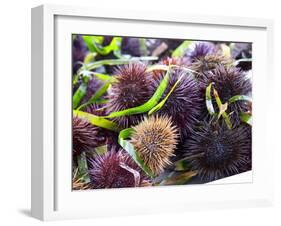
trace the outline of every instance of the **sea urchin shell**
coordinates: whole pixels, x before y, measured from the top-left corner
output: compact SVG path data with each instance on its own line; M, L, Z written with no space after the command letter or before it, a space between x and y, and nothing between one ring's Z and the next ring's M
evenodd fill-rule
M247 125L242 125L236 128L230 130L224 125L220 125L217 123L213 124L212 122L203 122L201 127L186 140L184 147L185 154L190 163L192 170L196 170L200 178L205 181L211 181L246 171L251 168L251 128Z
M166 116L153 116L144 119L139 125L134 127L134 132L131 138L131 142L134 146L141 158L154 174L159 175L164 169L164 168L170 164L170 159L174 154L175 149L177 144L177 138L178 136L176 127L172 125L171 119Z
M153 91L151 86L152 82L151 74L146 72L146 65L140 62L138 63L132 63L127 65L123 65L117 68L115 72L117 82L113 83L108 95L108 102L106 105L107 113L115 112L134 107L144 104L152 95ZM142 118L142 115L135 115L131 116L123 116L115 118L114 119L121 127L126 128L132 125L136 125Z
M89 173L91 182L94 188L117 188L132 187L136 187L145 186L149 184L149 182L145 176L141 171L141 170L128 154L120 150L116 152L115 150L110 150L104 154L89 160Z

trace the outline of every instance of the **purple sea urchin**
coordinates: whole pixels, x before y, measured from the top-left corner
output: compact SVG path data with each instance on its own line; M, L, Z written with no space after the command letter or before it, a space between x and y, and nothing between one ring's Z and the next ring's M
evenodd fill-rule
M119 111L130 108L138 106L144 104L153 94L151 73L146 73L146 64L140 63L133 63L126 65L121 66L116 69L115 73L117 82L113 83L109 91L108 96L108 101L106 105L107 112L108 114L112 112ZM120 127L126 128L132 125L136 125L142 118L142 115L134 115L132 116L122 116L113 119L119 124Z
M182 77L180 82L179 82L174 90L168 98L166 102L162 108L157 112L161 115L166 115L171 116L172 120L179 130L181 137L182 138L186 137L188 133L192 131L192 128L197 121L200 115L202 110L202 106L204 103L204 99L201 95L198 83L190 74L182 70L177 69L171 71L168 85L164 93L163 98L168 94L171 89L180 77ZM154 82L154 87L157 88L162 78L161 77Z
M245 73L239 69L235 67L225 67L221 65L213 70L205 72L203 76L199 79L202 92L202 95L205 95L205 89L210 83L214 83L214 87L217 91L222 102L224 103L228 101L232 97L236 95L251 95L251 84L250 80L246 78ZM240 122L239 115L242 110L244 112L248 110L247 103L244 101L237 101L228 105L227 113L231 113L231 118L234 124L239 124Z
M96 157L89 160L89 173L91 182L94 188L113 188L136 187L145 186L149 184L149 181L141 171L141 170L128 154L120 150L117 152L114 150L110 150L104 154Z
M194 62L203 58L208 55L212 55L215 54L215 45L213 43L207 42L197 42L196 44L195 42L194 48L187 52L187 54L186 54L190 63L194 63Z
M155 115L145 119L138 125L133 128L134 132L131 138L131 142L134 146L140 157L153 173L157 175L161 173L167 165L171 164L170 159L174 154L175 148L176 148L178 135L176 127L172 124L171 119L166 116L159 116Z
M89 123L87 120L74 116L73 119L73 127L72 125L73 131L73 152L74 154L78 154L84 151L91 151L96 147L102 144L106 141L106 138L99 133L99 128Z
M200 178L204 181L211 181L246 171L251 168L251 128L246 125L242 125L236 128L230 130L224 125L219 125L218 123L204 122L200 128L187 139L184 145L185 156L189 159L189 164L191 165L191 169L197 171Z

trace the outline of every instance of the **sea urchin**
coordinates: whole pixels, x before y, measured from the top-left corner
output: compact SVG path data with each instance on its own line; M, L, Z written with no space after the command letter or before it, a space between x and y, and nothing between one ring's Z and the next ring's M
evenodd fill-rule
M191 132L194 125L197 121L199 116L201 115L202 107L204 103L204 99L201 95L197 80L194 79L191 74L181 69L171 70L169 81L168 85L164 93L163 98L168 94L179 78L180 80L171 94L168 98L164 105L158 112L158 114L163 115L167 115L172 118L172 120L179 130L180 135L182 140L190 132ZM161 79L157 79L154 83L155 88L159 86Z
M95 147L99 146L105 142L106 138L99 133L99 128L91 124L85 119L80 118L74 115L73 120L73 136L72 134L73 140L73 152L74 154L78 154L84 151L92 151Z
M211 181L246 171L251 168L251 128L247 125L242 125L230 130L224 125L219 125L218 123L208 122L203 122L201 127L186 140L183 150L191 166L191 169L197 171L200 178L204 181Z
M147 186L150 182L146 177L141 171L141 170L128 154L122 150L117 151L113 150L109 150L109 151L102 155L96 157L89 160L89 172L91 183L94 188L115 188L134 187Z
M224 103L228 102L231 97L238 95L251 95L251 84L250 80L246 77L245 73L238 68L234 67L225 67L221 65L215 69L204 73L204 75L199 79L202 93L200 94L205 95L205 91L207 87L210 83L214 83L214 88L216 89L221 100ZM240 122L239 116L241 112L246 112L248 109L246 101L237 101L228 105L227 113L231 113L231 119L234 124L239 124Z
M108 102L106 105L107 113L110 113L138 106L144 104L151 97L153 92L152 87L152 78L151 74L146 72L146 65L140 62L138 63L132 63L127 65L123 65L119 67L115 70L116 82L112 84L108 94ZM135 115L131 116L123 116L115 118L114 119L121 127L126 128L132 125L136 125L142 118L142 115Z
M228 67L232 65L233 64L233 60L230 58L220 54L216 53L214 54L210 54L203 56L199 58L196 58L190 66L190 69L196 72L195 75L196 76L200 78L204 73L217 68L218 66L223 65L224 67Z
M172 125L171 119L166 116L159 116L155 115L145 119L138 125L133 128L134 132L131 138L131 142L134 146L140 157L155 175L160 174L164 169L164 168L170 164L170 159L174 154L175 149L177 144L177 138L178 136L176 127Z
M203 58L208 55L216 53L215 52L215 45L213 43L209 42L197 42L193 47L193 49L189 50L186 55L190 63L192 63Z

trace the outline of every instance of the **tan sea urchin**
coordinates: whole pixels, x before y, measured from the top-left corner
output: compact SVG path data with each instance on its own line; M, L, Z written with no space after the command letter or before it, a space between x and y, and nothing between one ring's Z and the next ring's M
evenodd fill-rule
M158 175L171 163L170 159L174 154L175 149L177 144L178 132L176 128L172 123L170 118L166 116L159 116L155 115L145 119L138 125L134 127L134 132L131 138L131 142L134 146L141 158L144 162L151 170L154 174Z
M211 54L199 58L197 59L191 64L190 69L196 72L196 76L198 76L198 73L201 74L217 68L218 66L222 65L226 67L228 67L232 65L233 61L232 59L223 55L219 54Z

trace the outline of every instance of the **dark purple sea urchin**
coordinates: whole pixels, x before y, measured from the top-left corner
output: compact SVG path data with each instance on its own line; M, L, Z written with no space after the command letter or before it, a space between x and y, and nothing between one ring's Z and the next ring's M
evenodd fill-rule
M177 69L175 70L171 70L171 72L168 85L164 93L163 98L168 94L171 89L180 77L182 77L181 81L177 85L173 92L171 94L162 108L158 112L158 114L163 115L167 115L171 117L173 122L179 130L181 137L182 138L186 137L189 132L192 132L192 128L197 121L201 113L202 109L202 105L204 104L204 100L200 93L198 82L188 73L183 70ZM154 83L155 90L158 87L163 77L159 77Z
M191 167L191 169L197 171L199 177L205 182L214 180L240 173L251 169L251 128L247 125L242 125L236 128L230 130L224 125L214 124L211 122L204 122L201 127L186 140L183 149Z
M172 123L170 118L166 116L159 116L155 115L145 119L137 126L133 127L134 131L131 138L131 142L134 146L141 158L154 174L157 175L161 173L167 165L171 164L170 159L174 154L175 149L178 141L177 142L178 135L176 127Z
M215 45L213 43L209 42L199 42L195 44L193 49L189 50L186 55L190 63L192 63L208 55L213 54L216 52L215 49Z
M246 78L245 73L239 69L235 67L225 67L221 65L213 70L205 72L203 76L199 79L202 95L205 95L205 91L207 86L211 83L213 83L214 87L217 91L222 102L224 103L228 101L232 97L236 95L251 95L251 84L250 80ZM227 113L230 113L231 118L234 124L239 124L240 120L239 115L241 111L246 112L248 109L246 101L237 101L228 105ZM212 102L215 103L215 101Z
M73 124L72 128L73 132L72 138L73 136L73 152L74 154L78 154L84 151L93 151L95 147L99 146L105 142L106 138L100 134L99 128L89 123L87 120L74 116L73 119Z
M111 150L104 154L96 157L89 160L89 173L91 182L94 188L117 188L134 187L147 186L150 182L142 172L141 170L128 154L121 150L117 151Z
M133 63L126 65L119 66L115 71L116 78L116 82L112 84L108 94L108 101L106 105L107 112L108 114L112 112L119 111L138 106L144 104L151 97L153 93L152 84L152 78L151 73L146 72L146 65L140 62L136 63ZM142 115L134 115L130 116L123 116L115 118L114 119L122 128L126 128L132 125L136 125L142 118Z

